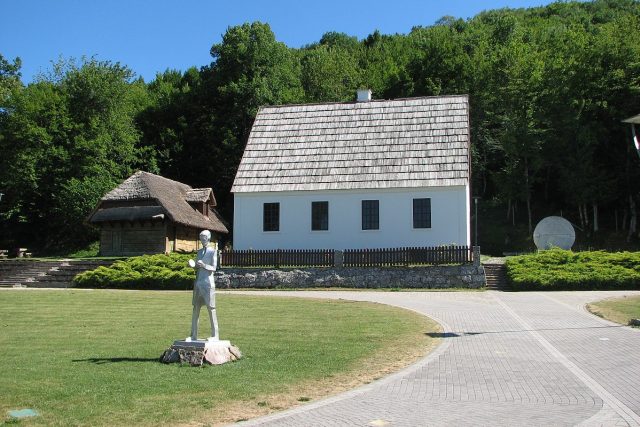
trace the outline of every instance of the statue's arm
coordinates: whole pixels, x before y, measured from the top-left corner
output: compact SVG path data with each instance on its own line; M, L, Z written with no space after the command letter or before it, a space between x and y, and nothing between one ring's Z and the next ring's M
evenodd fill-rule
M205 262L203 266L203 268L209 271L215 271L217 268L217 251L214 250L211 255L211 262L210 264Z

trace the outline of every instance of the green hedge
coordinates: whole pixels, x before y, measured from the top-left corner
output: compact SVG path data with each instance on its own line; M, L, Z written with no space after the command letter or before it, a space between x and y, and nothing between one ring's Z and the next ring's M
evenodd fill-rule
M532 254L507 258L506 266L508 279L513 290L619 290L640 289L640 252L628 252L610 253L601 251L585 252L575 252L558 249L552 249Z
M174 254L168 255L147 255L129 258L125 260L117 261L109 267L102 267L79 274L73 280L73 286L83 288L107 288L130 289L152 289L183 290L192 288L195 277L194 270L187 265L188 258L194 258L195 254Z

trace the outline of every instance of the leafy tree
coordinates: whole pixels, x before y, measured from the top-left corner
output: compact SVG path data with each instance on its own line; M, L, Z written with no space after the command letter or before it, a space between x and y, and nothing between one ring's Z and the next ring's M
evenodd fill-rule
M0 150L8 155L3 156L0 174L0 184L7 194L0 213L9 235L14 236L15 244L38 244L48 246L81 244L96 237L92 230L83 225L83 221L105 191L132 173L136 168L153 169L151 159L143 158L138 142L140 135L135 123L135 117L148 103L146 84L133 78L133 73L122 65L90 59L77 64L72 61L57 64L52 73L39 79L11 97L9 114L3 124ZM37 236L46 235L46 242L37 242Z
M189 152L194 149L188 145L202 143L197 137L193 139L190 129L201 114L202 106L200 101L194 97L194 91L198 89L201 83L200 74L197 69L191 68L184 73L176 70L168 70L157 74L155 79L148 85L148 90L151 101L150 105L137 116L137 123L142 135L142 143L153 158L164 175L180 180L185 169L189 168L188 161L190 157Z
M268 24L254 23L229 28L223 37L222 43L213 45L211 49L211 54L214 60L211 69L220 101L224 102L226 107L232 107L230 114L241 120L237 124L243 133L247 133L258 107L267 104L298 102L302 99L303 93L300 84L300 66L297 57L282 43L277 41Z
M377 30L363 41L363 48L359 50L360 58L359 62L362 69L361 76L362 84L360 85L371 89L375 97L387 99L391 99L412 96L415 91L415 85L408 66L416 55L415 40L409 36L399 35L390 36L380 34Z
M324 43L304 52L302 62L302 83L306 96L306 100L312 102L348 101L353 100L355 94L354 89L360 85L361 73L357 57L348 51L337 47L327 47Z
M5 103L9 97L12 91L21 86L20 75L21 62L20 58L15 58L12 63L7 60L0 53L0 113L5 107Z
M464 25L438 25L431 27L413 29L410 36L415 42L418 53L408 66L415 86L415 95L435 95L468 93L468 75L471 69L469 57L465 48L463 35Z
M206 88L210 90L215 102L212 111L212 126L205 135L209 135L216 146L217 163L211 171L211 176L216 176L219 183L218 187L225 194L230 188L254 119L259 107L263 105L298 103L303 101L304 95L300 75L301 69L299 59L295 52L282 43L277 41L268 24L255 22L231 28L226 32L221 43L212 45L211 54L214 60L209 68L203 70Z
M357 37L350 36L344 33L336 32L326 32L321 38L319 42L320 45L325 46L329 48L334 48L343 50L352 51L359 49L359 42Z

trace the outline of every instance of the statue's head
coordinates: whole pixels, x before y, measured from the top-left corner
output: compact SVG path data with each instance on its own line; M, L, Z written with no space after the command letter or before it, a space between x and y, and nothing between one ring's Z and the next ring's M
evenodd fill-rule
M203 230L199 235L200 242L201 242L203 247L207 247L207 246L211 239L211 235L210 231L206 230Z

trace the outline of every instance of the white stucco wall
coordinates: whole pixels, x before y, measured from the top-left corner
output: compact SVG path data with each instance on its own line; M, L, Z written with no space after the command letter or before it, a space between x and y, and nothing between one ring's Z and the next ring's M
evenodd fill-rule
M273 193L235 193L234 198L233 246L237 250L250 249L348 249L416 246L432 246L448 244L461 245L470 245L470 216L468 186L419 189L317 191L304 191ZM431 229L413 229L413 198L431 198ZM379 230L361 230L361 200L379 200ZM311 205L312 201L329 201L329 231L311 231ZM280 203L280 232L263 232L263 203Z

